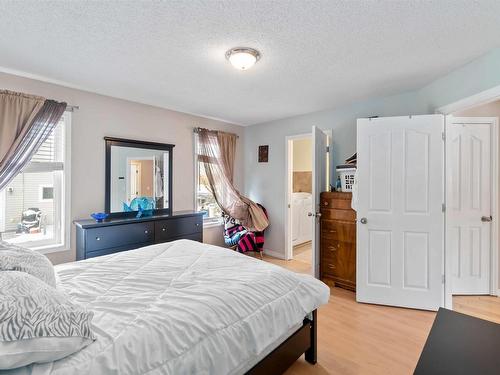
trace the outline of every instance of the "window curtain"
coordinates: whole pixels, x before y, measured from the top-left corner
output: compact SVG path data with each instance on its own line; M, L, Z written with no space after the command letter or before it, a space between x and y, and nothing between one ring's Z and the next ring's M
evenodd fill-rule
M66 109L66 103L60 103L52 100L48 100L42 97L13 92L5 90L0 90L0 191L15 178L29 162L39 148L52 132Z
M226 214L240 221L241 225L251 231L262 231L269 226L269 222L265 213L255 202L240 194L233 184L234 164L237 136L233 134L205 129L198 128L198 157L200 162L202 162L207 176L209 187L217 203Z

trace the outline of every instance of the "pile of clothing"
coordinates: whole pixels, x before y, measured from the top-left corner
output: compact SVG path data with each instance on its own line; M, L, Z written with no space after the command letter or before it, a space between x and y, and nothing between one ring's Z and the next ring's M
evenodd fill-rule
M239 221L227 215L223 215L224 223L224 236L225 244L230 247L234 247L237 251L242 252L253 251L261 253L263 251L264 241L264 231L256 232L258 231L249 231L239 223ZM262 209L267 216L267 211L263 206L259 204Z

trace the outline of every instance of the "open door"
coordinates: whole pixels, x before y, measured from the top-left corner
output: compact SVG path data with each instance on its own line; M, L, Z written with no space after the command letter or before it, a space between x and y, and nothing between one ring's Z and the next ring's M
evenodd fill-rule
M320 232L320 216L321 216L319 208L320 202L320 193L327 190L327 178L328 174L327 167L327 162L328 152L327 148L328 144L328 136L321 130L314 126L312 128L312 146L313 152L312 175L312 211L308 216L314 216L313 224L312 245L312 260L314 275L315 277L319 278L319 266Z
M357 130L357 166L358 188L357 237L357 301L362 302L431 310L436 310L443 305L444 288L443 281L444 215L443 211L444 195L443 171L444 167L444 116L440 115L413 116L366 119L359 119Z

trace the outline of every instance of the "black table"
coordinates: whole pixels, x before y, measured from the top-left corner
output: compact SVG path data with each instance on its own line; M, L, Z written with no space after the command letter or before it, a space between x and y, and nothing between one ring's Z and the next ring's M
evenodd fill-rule
M476 318L449 310L441 308L438 312L427 340L422 352L414 374L419 375L471 375L500 375L500 324L495 323Z

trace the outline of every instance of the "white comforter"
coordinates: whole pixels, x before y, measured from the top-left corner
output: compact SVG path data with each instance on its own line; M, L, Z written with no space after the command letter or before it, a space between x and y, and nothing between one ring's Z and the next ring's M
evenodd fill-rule
M93 323L97 337L96 341L76 354L50 364L38 365L28 370L35 374L173 374L177 375L186 374L237 374L245 372L302 323L306 315L329 300L329 288L311 276L296 274L274 265L242 255L230 250L186 240L181 240L55 267L60 279L59 287L95 313Z

